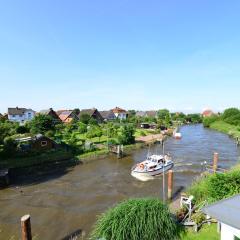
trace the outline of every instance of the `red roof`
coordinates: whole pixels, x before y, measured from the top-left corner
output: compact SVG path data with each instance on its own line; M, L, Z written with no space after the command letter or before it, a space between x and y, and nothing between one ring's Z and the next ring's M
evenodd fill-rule
M201 114L204 116L212 116L214 114L212 110L206 110Z
M117 107L115 107L115 108L111 110L115 113L126 113L127 111L121 108Z

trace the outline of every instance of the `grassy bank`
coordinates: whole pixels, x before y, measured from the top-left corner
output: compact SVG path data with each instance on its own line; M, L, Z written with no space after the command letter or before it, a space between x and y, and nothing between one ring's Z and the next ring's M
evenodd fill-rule
M210 124L210 128L227 134L235 138L240 138L240 127L238 126L232 125L220 120L219 120L217 121L216 121Z
M188 230L184 236L182 236L182 239L185 240L203 240L207 239L216 240L220 240L220 234L217 233L217 228L216 224L212 224L209 226L205 224L200 230L199 232L195 232L191 229Z

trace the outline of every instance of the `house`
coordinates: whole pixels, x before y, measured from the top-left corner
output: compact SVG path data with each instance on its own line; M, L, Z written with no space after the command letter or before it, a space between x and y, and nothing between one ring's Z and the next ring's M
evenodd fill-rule
M57 145L54 141L49 138L44 136L41 134L37 134L37 135L30 137L24 137L15 139L16 142L19 143L20 149L24 151L33 150L37 151L48 150L55 148Z
M220 225L221 236L221 240L235 240L240 239L240 194L239 194L232 197L222 200L203 208L202 211L209 216L215 219L217 219Z
M212 110L208 109L207 108L204 112L203 110L202 116L205 118L206 117L210 117L214 115L214 112Z
M127 115L127 111L121 108L117 107L116 106L113 110L112 108L112 111L116 117L117 118L121 120L123 120L127 119L128 113Z
M137 111L136 113L136 117L147 117L147 115L146 111Z
M60 119L63 123L70 123L74 120L78 120L78 116L71 110L67 110L63 111L58 115Z
M40 114L47 115L52 117L57 121L61 120L60 119L56 112L51 108L46 110L42 110L38 113Z
M93 109L82 109L79 114L78 117L80 119L82 115L89 115L91 119L92 118L95 119L99 123L103 122L103 118L99 112L96 108L91 108Z
M22 124L33 119L35 115L35 111L34 111L31 109L21 108L18 107L14 108L8 108L8 120L14 122L18 122Z
M146 111L147 118L148 117L157 118L157 111L153 110L149 110L151 111Z
M105 121L109 121L117 119L116 118L116 117L112 110L108 110L110 111L99 111L99 112L103 118L104 120Z

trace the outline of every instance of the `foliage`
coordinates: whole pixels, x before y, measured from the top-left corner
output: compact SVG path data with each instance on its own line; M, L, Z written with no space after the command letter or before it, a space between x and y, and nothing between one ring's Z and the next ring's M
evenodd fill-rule
M56 121L53 117L46 115L42 114L38 114L40 115L35 116L33 120L29 123L30 129L31 132L35 134L41 133L42 134L46 134L44 133L50 130L55 130L55 126L60 122L56 122Z
M201 212L197 212L192 215L192 220L198 225L202 223L202 222L206 220L205 214Z
M77 116L80 114L80 109L79 108L75 108L73 111L73 114Z
M87 124L89 123L90 118L91 118L89 114L80 114L80 119L79 119L82 123Z
M166 205L164 205L161 201L157 199L150 199L132 199L125 201L110 209L105 213L100 216L91 235L92 240L100 239L102 238L108 240L114 239L115 240L162 240L160 239L169 240L179 239L181 229L173 217L170 213Z
M226 109L222 115L222 119L227 123L238 126L240 126L240 110L236 108L229 108L227 109Z
M118 137L117 137L119 144L128 145L126 144L131 144L135 142L135 136L134 138L135 129L132 124L129 124L122 126L119 128Z
M209 203L215 202L217 201L234 195L240 193L240 171L238 168L237 170L233 170L226 173L221 174L207 175L203 178L200 179L193 183L189 190L188 189L189 194L193 195L196 202L199 203L205 200Z
M17 144L13 138L11 137L6 137L4 140L4 155L13 156L15 153L17 149Z
M215 115L209 117L205 117L203 120L203 123L204 127L210 127L211 124L219 119L219 117Z
M170 116L170 113L168 109L163 109L159 110L157 114L158 118L164 120Z
M3 144L4 139L8 136L12 136L12 135L16 134L16 130L19 125L16 123L11 122L7 121L3 121L5 122L0 122L0 144Z
M202 122L202 118L200 114L188 114L188 116L187 114L185 118L186 120L187 121L193 123L201 123Z
M26 126L21 126L23 125L19 126L16 128L16 133L20 134L29 133L30 131L30 129Z
M77 131L81 134L88 132L87 131L87 125L81 122L78 122L78 127Z
M88 130L86 136L88 137L86 138L92 139L90 138L99 137L99 139L102 135L102 131L100 127L95 125L91 125L93 126L90 126Z

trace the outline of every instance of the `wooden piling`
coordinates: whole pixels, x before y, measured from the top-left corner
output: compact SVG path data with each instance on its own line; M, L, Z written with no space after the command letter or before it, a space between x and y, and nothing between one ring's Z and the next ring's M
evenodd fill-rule
M213 158L213 172L216 173L218 165L219 154L216 152L215 151Z
M21 219L21 226L22 240L32 240L31 227L30 215L24 215Z
M169 170L168 173L168 199L171 199L172 198L173 184L173 170Z

